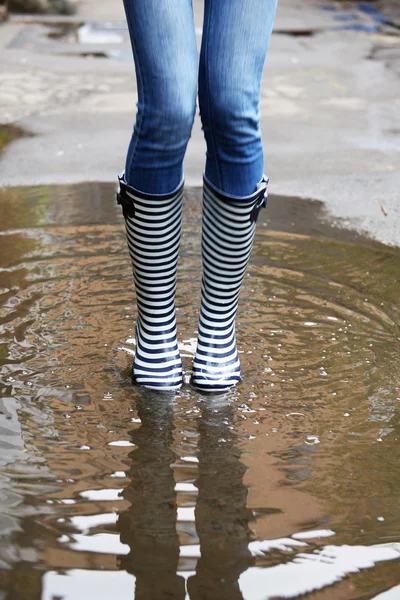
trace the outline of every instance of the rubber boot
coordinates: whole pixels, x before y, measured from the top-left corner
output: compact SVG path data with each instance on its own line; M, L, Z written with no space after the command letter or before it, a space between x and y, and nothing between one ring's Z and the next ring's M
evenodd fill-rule
M117 193L117 201L122 207L126 228L127 242L133 268L138 313L136 325L136 350L133 367L133 380L147 388L169 391L177 389L182 385L182 365L177 342L175 303L176 277L181 231L183 183L172 194L162 195L152 195L140 192L128 186L123 176L119 178L120 187Z
M208 181L204 179L202 238L203 273L197 347L193 365L192 384L201 391L210 392L224 391L237 384L241 379L240 364L236 345L235 320L240 290L252 249L258 214L261 208L266 205L268 179L264 176L255 193L245 198L234 198L223 194L214 188Z

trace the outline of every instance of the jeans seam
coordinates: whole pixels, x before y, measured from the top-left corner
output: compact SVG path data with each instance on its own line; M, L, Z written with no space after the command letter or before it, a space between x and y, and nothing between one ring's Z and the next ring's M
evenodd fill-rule
M219 187L222 188L222 181L220 169L219 161L217 153L217 146L215 142L214 130L213 128L211 114L211 103L210 84L209 63L208 59L209 51L210 29L211 20L212 4L212 0L208 0L209 2L209 9L208 11L206 28L207 34L204 57L205 62L206 80L206 90L208 106L208 115L210 134L210 138L212 142L218 176L219 183Z

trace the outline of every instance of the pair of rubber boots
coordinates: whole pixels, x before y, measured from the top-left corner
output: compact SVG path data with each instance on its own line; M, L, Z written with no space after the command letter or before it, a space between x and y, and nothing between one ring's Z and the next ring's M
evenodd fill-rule
M128 246L133 268L138 312L136 327L136 351L133 368L134 381L145 387L167 391L178 389L182 384L182 364L178 348L175 306L176 276L181 234L183 183L172 194L156 196L140 192L128 186L122 175L116 200L122 207L125 220ZM258 185L256 193L244 198L233 198L220 193L205 179L203 191L202 244L203 269L198 337L191 382L198 389L205 392L222 392L237 384L241 378L240 365L236 344L235 321L240 290L252 249L257 217L261 208L266 205L268 180L265 176Z

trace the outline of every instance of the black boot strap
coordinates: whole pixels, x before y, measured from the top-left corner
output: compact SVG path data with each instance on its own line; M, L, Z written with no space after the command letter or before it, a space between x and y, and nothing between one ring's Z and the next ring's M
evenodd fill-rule
M119 187L116 194L117 203L122 206L122 212L125 219L129 218L133 218L135 214L135 209L133 199L128 195L128 191L129 187L126 183L122 177L119 177Z
M268 195L268 179L262 181L265 185L262 186L256 200L252 210L250 214L250 220L252 223L256 223L261 209L267 207Z

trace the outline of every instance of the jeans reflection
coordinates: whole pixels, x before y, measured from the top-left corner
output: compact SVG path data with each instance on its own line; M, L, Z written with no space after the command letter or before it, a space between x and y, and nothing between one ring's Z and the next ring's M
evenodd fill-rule
M217 407L213 398L203 402L202 413L198 426L199 435L198 462L199 471L196 485L199 491L195 512L197 534L199 538L201 555L198 561L195 574L189 579L186 593L184 578L178 575L179 539L176 530L177 508L174 476L172 466L176 457L171 447L173 440L173 406L164 399L156 399L150 394L139 401L138 408L141 426L130 435L137 448L130 454L131 464L127 474L130 481L124 492L124 497L131 503L129 509L120 515L118 525L122 542L130 546L130 553L121 559L120 567L136 577L135 600L185 600L243 600L238 582L240 575L254 563L248 548L251 532L248 524L252 517L252 512L246 508L247 489L243 483L245 467L241 462L236 433L232 425L232 408L226 405Z
M120 515L118 522L121 542L130 546L130 553L121 559L120 567L136 577L135 600L185 600L185 580L177 574L179 555L179 540L176 530L176 522L177 512L174 474L171 466L175 460L175 455L171 448L173 437L173 426L172 422L173 404L164 398L157 398L148 393L138 401L138 413L142 423L140 428L131 433L132 442L138 447L130 454L131 462L127 475L131 481L124 491L124 498L130 502L130 508Z
M188 589L191 600L243 600L238 582L240 575L254 563L248 548L251 532L248 524L252 517L252 512L246 508L247 489L243 482L243 478L246 468L240 461L240 451L237 444L237 436L232 424L232 409L229 405L214 407L212 397L204 403L199 427L199 476L196 484L199 490L196 508L196 527L200 542L201 556L197 564L196 574L188 580Z

